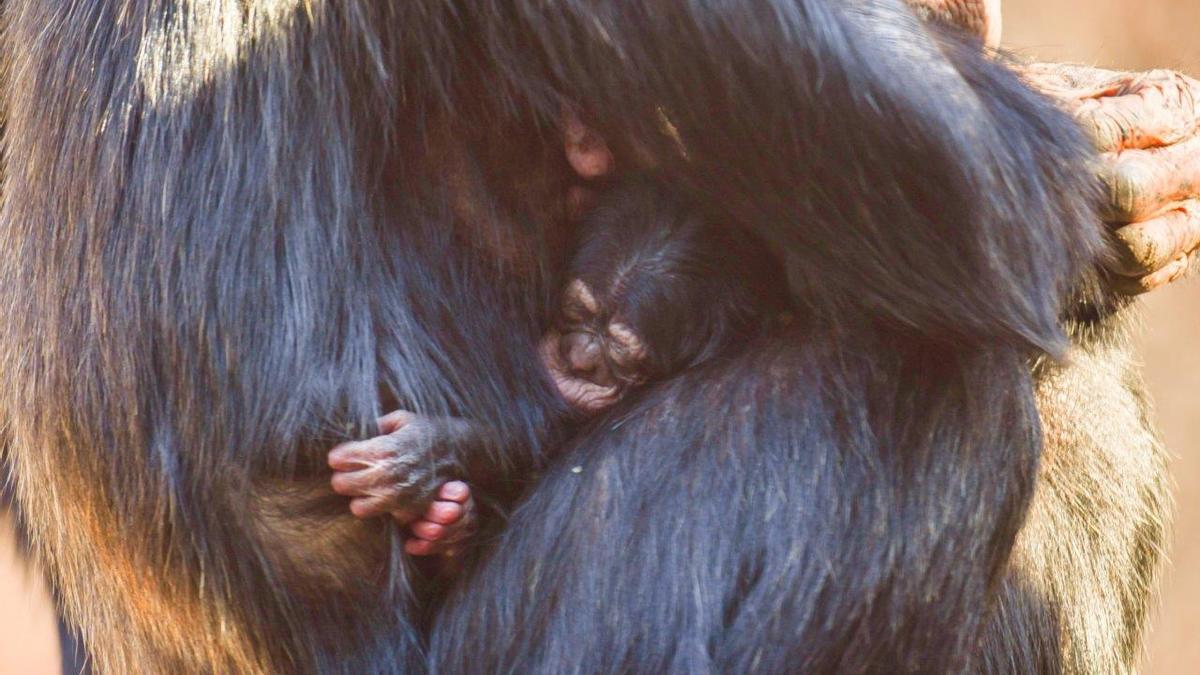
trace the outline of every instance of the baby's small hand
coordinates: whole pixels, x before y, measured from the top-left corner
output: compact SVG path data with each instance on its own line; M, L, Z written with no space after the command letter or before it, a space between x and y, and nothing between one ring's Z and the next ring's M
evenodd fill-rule
M412 536L405 542L405 549L410 555L421 556L440 554L449 556L456 552L456 546L471 536L477 528L477 518L470 488L465 482L452 481L443 484L437 493L437 497L421 515L408 526Z
M454 442L459 432L455 425L464 423L459 420L426 417L402 410L393 412L379 419L378 425L383 434L367 440L347 442L337 446L329 453L328 462L334 472L331 482L333 491L351 498L350 508L355 517L364 518L390 513L404 522L412 520L425 511L438 491L456 469L453 452L439 452L443 445Z

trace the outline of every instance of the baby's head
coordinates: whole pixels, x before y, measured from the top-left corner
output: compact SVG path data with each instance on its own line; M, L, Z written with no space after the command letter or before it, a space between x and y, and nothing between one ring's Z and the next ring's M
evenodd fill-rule
M631 388L667 377L714 358L763 325L780 306L783 282L770 276L777 265L763 247L736 228L708 223L659 185L645 178L626 182L604 194L581 227L580 240L569 269L555 325L542 341L542 358L562 396L579 412L596 413L614 404Z

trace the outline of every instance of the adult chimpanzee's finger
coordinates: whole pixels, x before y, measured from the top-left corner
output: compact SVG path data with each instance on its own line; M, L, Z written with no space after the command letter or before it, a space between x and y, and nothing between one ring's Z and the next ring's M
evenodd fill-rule
M1181 254L1160 269L1151 274L1140 277L1130 277L1116 276L1112 282L1112 286L1118 291L1127 295L1136 295L1151 291L1181 278L1200 265L1200 252L1194 252L1190 254Z
M1083 100L1116 94L1119 90L1119 84L1127 73L1077 64L1043 63L1036 62L1017 65L1017 69L1023 78L1036 89L1067 106L1071 110L1077 109Z
M1165 70L1156 70L1143 73L1123 74L1092 96L1081 101L1075 111L1075 115L1098 149L1105 151L1118 151L1131 148L1142 149L1172 145L1195 135L1200 127L1200 82L1176 72Z
M1195 251L1191 253L1181 254L1159 270L1142 278L1141 285L1148 291L1168 284L1183 277L1195 269L1195 265L1200 258Z
M381 417L376 421L381 434L389 434L394 432L417 418L417 414L404 410L396 410Z
M368 518L378 516L388 512L388 503L386 499L379 497L370 496L352 499L350 503L350 509L353 515L359 518Z
M1105 154L1101 176L1109 191L1109 201L1105 217L1112 222L1127 223L1151 219L1174 208L1177 203L1200 197L1200 136L1168 147Z
M1200 249L1200 200L1193 199L1179 203L1171 211L1152 219L1123 226L1115 231L1118 257L1112 263L1112 270L1124 276L1142 276L1155 273L1185 254Z

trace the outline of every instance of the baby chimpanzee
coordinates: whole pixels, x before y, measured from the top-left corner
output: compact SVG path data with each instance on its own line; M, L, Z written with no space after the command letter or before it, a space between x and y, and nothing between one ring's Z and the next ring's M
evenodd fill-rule
M557 320L541 341L540 356L549 376L578 419L595 416L639 388L716 358L766 327L786 306L778 264L760 244L736 228L709 223L651 178L631 179L604 193L581 226L579 243L569 269ZM334 491L352 497L351 509L359 518L388 513L411 523L412 538L405 545L409 554L424 555L448 549L472 531L474 506L468 484L487 478L474 455L486 455L484 432L468 419L426 417L398 410L380 419L381 437L342 444L330 453ZM446 465L463 474L444 484L446 473L428 469L438 464L429 456L449 452L460 458Z

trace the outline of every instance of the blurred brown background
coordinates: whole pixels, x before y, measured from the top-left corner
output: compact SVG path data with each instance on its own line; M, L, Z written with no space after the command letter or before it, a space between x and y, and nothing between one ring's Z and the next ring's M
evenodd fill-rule
M1165 439L1174 457L1173 470L1178 508L1171 564L1162 587L1161 600L1146 647L1145 672L1152 675L1191 675L1200 671L1200 395L1200 281L1192 280L1155 293L1145 299L1146 332L1142 343L1146 372ZM1200 0L1004 0L1005 43L1017 52L1047 60L1066 60L1123 69L1176 68L1200 76ZM0 519L0 675L56 673L59 669L52 615L43 588L35 576L22 572L14 554L10 527Z

